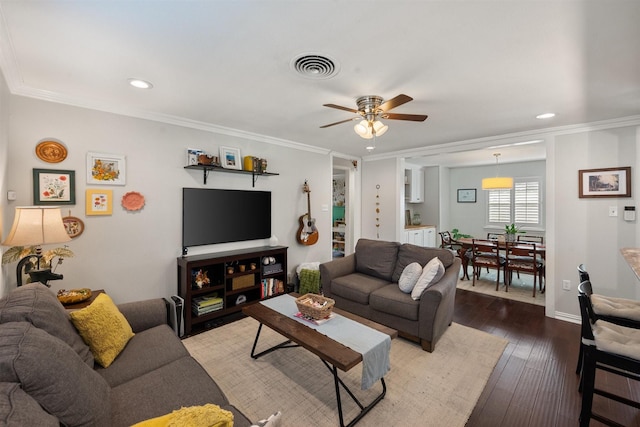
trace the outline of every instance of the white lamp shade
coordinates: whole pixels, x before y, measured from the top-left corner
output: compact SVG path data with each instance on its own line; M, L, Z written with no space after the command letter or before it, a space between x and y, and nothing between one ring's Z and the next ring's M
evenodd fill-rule
M62 243L72 240L66 230L62 219L62 215L59 207L48 207L30 206L28 207L16 207L14 221L8 236L2 244L5 246L33 246L45 244Z
M362 121L354 126L354 129L356 133L360 136L364 138L367 138L367 134L371 135L371 132L367 121L366 120L362 120Z
M388 125L386 125L379 121L375 121L373 125L373 128L375 132L376 136L382 136L388 129Z
M486 178L482 179L482 190L499 189L509 189L513 188L513 177L493 177L491 178Z

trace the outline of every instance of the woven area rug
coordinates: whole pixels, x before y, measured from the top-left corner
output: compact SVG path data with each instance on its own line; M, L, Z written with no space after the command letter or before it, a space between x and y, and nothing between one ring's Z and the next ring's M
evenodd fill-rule
M514 272L512 282L507 293L501 273L500 278L499 290L496 292L495 285L496 274L495 270L483 271L480 279L476 279L476 284L472 287L472 280L459 280L456 288L489 295L542 306L545 306L545 294L539 292L539 287L537 287L535 299L533 296L533 275L521 274L519 279ZM470 276L472 269L469 268Z
M264 418L278 410L282 412L281 426L335 426L339 424L335 391L331 373L316 356L302 348L281 349L254 360L249 356L259 323L251 318L245 318L224 326L187 338L183 342L193 357L198 360L216 381L232 403L254 422ZM453 323L437 344L434 353L424 352L419 345L401 338L392 341L391 356L391 371L386 375L387 393L384 399L359 422L357 426L464 426L508 342L484 332ZM340 376L365 405L382 390L379 382L367 391L360 390L361 364L346 373L340 371ZM283 337L263 326L257 351L284 341ZM360 410L343 390L342 401L346 422L350 421Z

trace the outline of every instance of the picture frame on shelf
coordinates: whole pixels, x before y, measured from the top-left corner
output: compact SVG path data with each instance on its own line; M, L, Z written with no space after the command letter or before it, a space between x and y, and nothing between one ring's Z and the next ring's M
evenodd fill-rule
M90 152L87 155L87 184L106 185L120 185L122 186L126 184L126 160L124 155L98 153Z
M477 199L477 189L458 189L457 192L457 202L460 203L476 203Z
M111 215L113 208L113 190L105 189L86 189L86 215Z
M579 170L579 198L595 198L618 197L631 197L631 167L616 167L612 168L606 168Z
M33 168L33 205L75 205L75 171L69 170L39 169Z
M242 170L242 160L240 154L240 150L236 148L220 146L220 162L222 167L228 169Z

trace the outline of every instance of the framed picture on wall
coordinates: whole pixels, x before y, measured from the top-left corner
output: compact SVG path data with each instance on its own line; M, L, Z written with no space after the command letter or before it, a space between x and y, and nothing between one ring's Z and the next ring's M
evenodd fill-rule
M460 203L476 203L476 189L458 189L457 192L457 202Z
M616 197L631 197L631 167L620 167L616 168L607 168L583 170L579 170L579 198Z
M69 170L33 169L33 201L34 205L75 205L75 171Z
M112 154L106 154L89 152L87 155L87 184L110 185L126 185L126 171L125 156Z
M86 215L111 215L113 206L113 190L99 189L86 189Z

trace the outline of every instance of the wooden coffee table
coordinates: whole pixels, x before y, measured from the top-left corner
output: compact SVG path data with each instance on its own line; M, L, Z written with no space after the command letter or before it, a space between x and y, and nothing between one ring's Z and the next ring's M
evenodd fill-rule
M340 392L340 385L361 409L360 413L350 422L346 426L353 426L381 400L386 395L386 385L383 378L380 379L382 386L382 391L369 405L364 406L341 380L338 375L338 369L346 372L363 361L362 354L324 335L289 316L280 313L260 303L256 303L243 308L242 312L260 322L251 352L251 357L255 359L278 349L296 347L302 347L318 356L325 365L333 373L340 422L340 426L345 427ZM284 336L287 340L277 345L255 354L255 352L263 324ZM333 312L362 324L388 335L393 339L397 337L397 331L334 307Z

